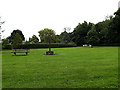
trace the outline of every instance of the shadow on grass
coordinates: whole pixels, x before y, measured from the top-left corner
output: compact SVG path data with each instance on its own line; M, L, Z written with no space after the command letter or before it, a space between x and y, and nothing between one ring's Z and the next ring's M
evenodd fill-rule
M14 56L29 56L27 55L11 55Z
M49 55L45 54L44 54L42 55L45 56L53 56L58 54Z

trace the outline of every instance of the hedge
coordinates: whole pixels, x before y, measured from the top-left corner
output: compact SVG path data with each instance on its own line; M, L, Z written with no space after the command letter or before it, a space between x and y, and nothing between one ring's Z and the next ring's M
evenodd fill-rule
M44 48L48 48L49 46L49 45L45 43L41 43L39 44L26 44L20 45L19 44L18 49L31 49ZM76 47L78 45L71 43L67 44L59 43L52 43L51 46L51 48L56 48L69 47ZM2 49L12 49L12 46L10 45L6 45L2 46Z
M99 45L96 44L95 46L120 46L120 43L110 43L108 44L97 44Z
M17 47L20 49L31 49L44 48L48 48L49 46L49 45L45 43L42 43L38 44L24 44ZM56 48L69 47L76 47L77 45L73 43L66 44L60 43L52 43L51 46L51 48ZM112 44L106 44L92 45L95 46L120 46L120 44L116 43ZM3 48L1 49L12 49L11 45L5 45L1 47Z

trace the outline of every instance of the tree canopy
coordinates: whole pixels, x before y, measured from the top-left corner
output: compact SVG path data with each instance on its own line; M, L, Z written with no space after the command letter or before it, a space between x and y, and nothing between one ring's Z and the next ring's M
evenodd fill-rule
M43 42L50 44L49 45L49 51L51 51L51 46L50 46L53 41L54 43L55 39L55 31L51 29L46 28L42 30L41 30L38 32L42 43Z
M16 34L19 34L23 42L25 39L25 38L21 30L17 29L18 30L13 30L13 31L10 36L9 39L9 41L11 44Z
M17 46L22 44L22 40L21 36L17 33L16 33L13 39L12 46L12 48L16 49L17 48L19 47Z
M55 40L55 31L51 29L46 28L42 30L41 30L38 32L41 40L41 42L48 43L54 42Z
M70 33L68 33L65 31L61 33L59 37L60 37L62 43L70 43L72 40L70 36Z
M4 30L2 30L1 25L6 22L2 21L1 20L1 16L0 18L0 39L1 41L2 32L4 32Z
M87 43L86 40L87 32L91 29L92 25L92 23L87 23L85 20L84 23L80 24L79 22L78 26L75 27L72 35L74 37L72 38L73 42L74 42L78 45L81 45Z
M100 39L99 40L98 34L96 30L94 24L91 29L88 31L87 36L87 43L94 45L94 44L98 44Z
M109 42L114 43L120 43L120 7L114 14L115 16L110 24L109 31L110 29L109 34Z
M29 38L29 42L34 43L39 43L39 40L37 36L35 35L33 35L32 38Z

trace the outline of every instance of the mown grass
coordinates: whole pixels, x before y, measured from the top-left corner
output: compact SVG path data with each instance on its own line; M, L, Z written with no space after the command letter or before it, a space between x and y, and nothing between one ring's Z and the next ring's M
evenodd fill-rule
M50 56L43 55L47 49L32 49L30 50L30 54L27 56L12 56L10 52L11 52L11 50L3 51L2 54L2 71L3 69L2 76L2 84L3 88L117 88L118 86L118 47L96 47L92 48L84 47L75 47L73 48L54 48L53 51L54 49L56 55Z

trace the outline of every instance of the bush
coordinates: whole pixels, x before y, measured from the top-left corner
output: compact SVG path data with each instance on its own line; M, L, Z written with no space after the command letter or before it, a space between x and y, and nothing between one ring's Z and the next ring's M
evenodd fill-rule
M48 48L50 46L48 44L44 43L40 43L38 44L26 44L20 45L19 44L18 49L31 49L44 48ZM65 44L61 43L52 43L51 46L51 48L55 48L68 47L76 47L76 44L72 43ZM3 49L12 49L11 45L6 45L1 48Z
M2 49L8 49L8 50L12 49L12 46L10 45L2 45Z

